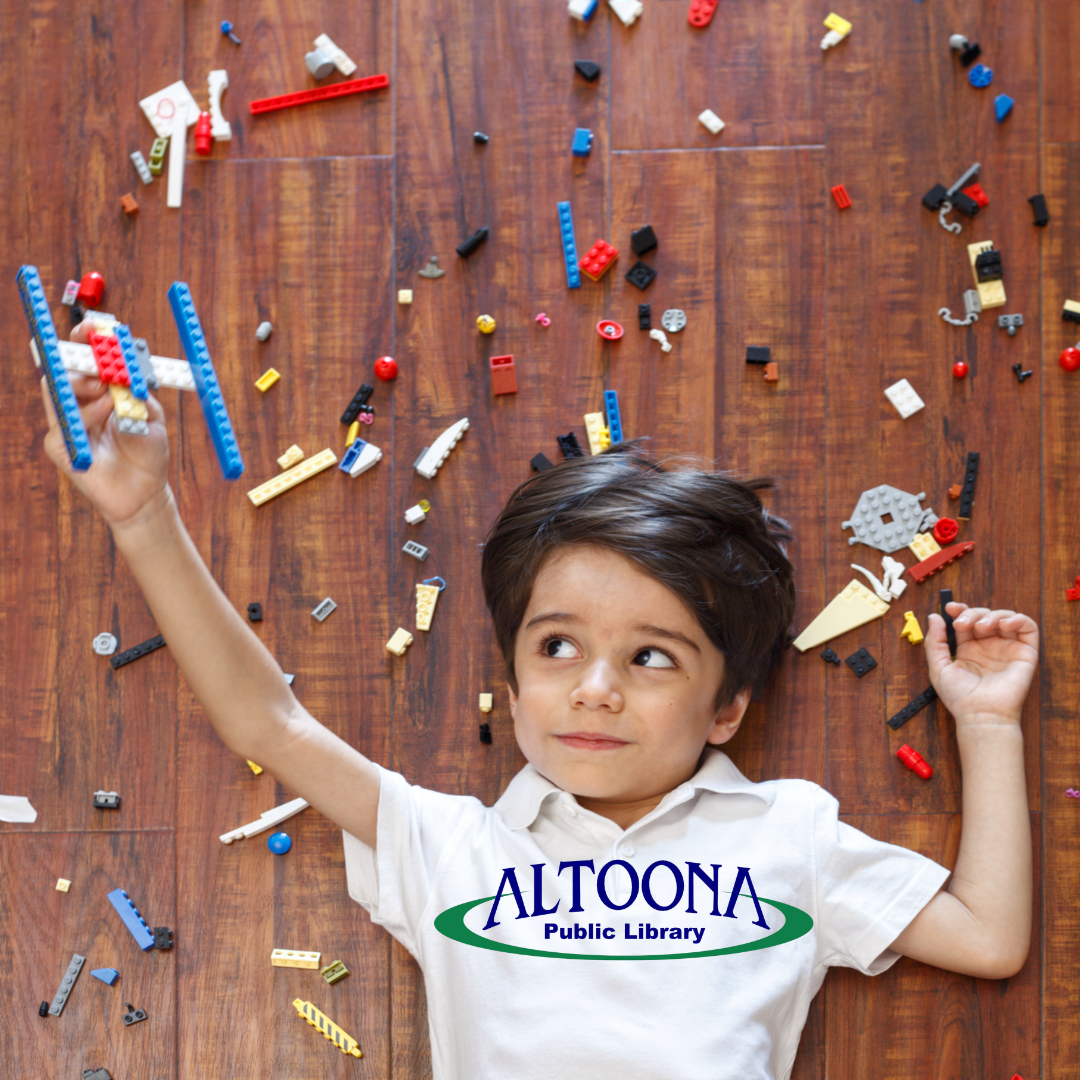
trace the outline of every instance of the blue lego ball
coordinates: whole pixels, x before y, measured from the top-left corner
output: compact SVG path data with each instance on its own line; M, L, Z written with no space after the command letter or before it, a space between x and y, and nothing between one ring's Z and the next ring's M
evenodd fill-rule
M969 81L973 87L982 88L991 84L993 76L992 69L981 63L973 66L968 73Z
M285 832L278 832L271 835L268 839L267 844L270 851L278 855L282 855L286 853L291 849L292 843L291 838Z

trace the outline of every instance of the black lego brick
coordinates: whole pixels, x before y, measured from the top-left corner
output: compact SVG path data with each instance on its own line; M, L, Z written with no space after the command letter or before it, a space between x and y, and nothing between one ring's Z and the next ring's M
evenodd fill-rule
M554 464L542 453L538 453L530 461L531 468L538 473L542 473L550 470L554 468Z
M944 621L949 652L951 657L955 657L957 645L956 636L952 617L946 610L946 604L953 602L952 590L948 589L940 589L939 596L940 613Z
M939 209L942 204L948 197L947 190L942 184L938 183L928 192L922 198L922 203L928 210L935 211Z
M557 441L564 458L581 457L585 457L584 452L572 431L564 436L557 436Z
M160 648L164 647L165 643L161 634L156 636L121 653L113 655L110 659L111 666L116 669L127 664Z
M363 405L366 405L374 389L372 385L364 383L356 393L341 417L341 423L348 425L352 424L357 418Z
M937 694L932 685L921 693L896 714L887 720L887 724L895 730L908 721L924 708L937 699Z
M836 652L829 646L821 655L821 658L827 662L832 663L839 666L840 662L840 658Z
M492 735L489 723L481 723L479 726L479 736L481 744L492 745Z
M860 648L857 652L848 657L845 662L858 677L860 678L877 666L877 660L864 648Z
M657 247L658 243L655 233L651 225L647 225L631 232L631 247L635 254L639 256Z
M650 266L639 259L625 276L628 281L639 289L644 290L657 277L657 272Z
M593 82L601 75L601 69L600 65L592 61L586 60L579 60L574 63L575 70L588 82Z
M746 353L746 363L751 364L759 364L763 365L771 362L771 350L769 347L747 346Z
M1034 196L1029 197L1027 201L1031 204L1034 216L1034 224L1038 226L1044 226L1048 224L1050 218L1044 194L1038 194Z
M649 304L638 304L638 314L639 330L647 331L651 329L651 309Z
M968 452L967 461L957 517L963 520L969 520L971 516L980 455L976 452Z
M250 622L259 622L263 620L263 613L261 603L254 602L247 605L247 615Z
M981 54L981 49L979 43L970 43L966 49L962 51L959 58L962 66L966 68L972 64Z
M962 191L957 191L951 196L950 201L955 209L969 217L973 217L977 215L980 208L978 203L974 199L967 195Z

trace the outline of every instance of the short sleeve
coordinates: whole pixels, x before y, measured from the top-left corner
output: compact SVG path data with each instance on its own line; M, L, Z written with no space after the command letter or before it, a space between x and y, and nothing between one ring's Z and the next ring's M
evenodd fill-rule
M814 829L816 891L818 916L818 966L850 966L869 976L879 974L891 966L901 955L887 948L943 886L951 871L913 850L873 839L865 833L839 821L839 802L825 790L817 787Z
M455 835L471 820L476 821L486 810L476 798L449 795L410 785L401 775L378 766L380 779L376 850L370 847L346 831L342 833L348 894L369 912L373 922L386 928L418 960L419 927L430 898L441 859L453 847Z

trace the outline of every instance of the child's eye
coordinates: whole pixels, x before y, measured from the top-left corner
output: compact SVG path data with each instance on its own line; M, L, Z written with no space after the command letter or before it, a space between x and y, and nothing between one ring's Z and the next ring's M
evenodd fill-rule
M672 668L676 666L672 658L667 654L656 648L647 648L642 650L635 656L634 663L647 667L658 668Z
M558 637L552 637L547 639L542 643L541 647L544 654L549 657L563 659L575 658L575 651L573 645L566 639Z

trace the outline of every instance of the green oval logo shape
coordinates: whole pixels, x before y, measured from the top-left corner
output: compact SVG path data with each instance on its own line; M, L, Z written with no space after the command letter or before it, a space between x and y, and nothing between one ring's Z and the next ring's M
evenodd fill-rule
M465 926L465 916L471 909L496 899L492 896L463 903L439 913L434 922L436 930L445 936L460 943L488 950L530 956L579 960L639 960L684 959L710 957L753 951L774 947L801 938L813 928L814 922L810 915L797 907L760 897L760 902L774 908L784 916L784 925L766 937L754 941L713 950L659 954L607 954L559 952L521 947L487 939ZM739 894L749 899L748 894Z

